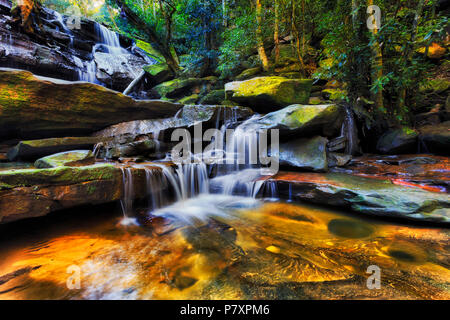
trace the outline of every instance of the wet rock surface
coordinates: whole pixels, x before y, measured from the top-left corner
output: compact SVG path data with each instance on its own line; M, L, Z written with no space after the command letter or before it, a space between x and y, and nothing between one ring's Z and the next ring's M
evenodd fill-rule
M17 25L12 24L12 18L8 9L2 10L0 14L0 47L5 49L0 50L0 67L17 68L28 70L38 75L73 81L79 80L99 83L115 90L123 91L136 76L137 70L156 61L145 54L143 50L136 47L131 39L118 35L95 22L84 18L80 20L79 28L69 28L67 24L68 17L44 7L41 12L40 20L43 24L38 36L25 34ZM114 38L117 48L122 47L123 59L106 59L108 54L104 53L106 44L104 34Z
M373 179L336 173L325 174L303 173L285 173L281 172L267 181L276 183L281 197L302 200L323 205L342 207L351 209L362 214L409 219L423 221L432 221L450 223L450 200L447 194L427 191L415 186L405 186L397 185L388 180Z
M7 223L28 218L45 216L49 213L82 205L92 205L112 202L122 199L124 195L123 173L120 167L109 164L98 164L89 166L73 167L64 166L50 169L24 169L0 171L0 224ZM134 198L146 197L146 177L144 167L134 168L131 171L133 184L136 191ZM147 167L158 173L162 169L152 167L150 163Z

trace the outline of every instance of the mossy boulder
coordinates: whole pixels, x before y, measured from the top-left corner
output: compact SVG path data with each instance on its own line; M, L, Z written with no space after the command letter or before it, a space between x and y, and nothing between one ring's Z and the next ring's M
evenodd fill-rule
M10 161L25 160L35 160L42 157L61 152L79 149L92 149L94 145L105 140L98 137L67 137L65 138L56 138L22 141L20 142L14 147L8 151L8 157Z
M416 187L408 187L394 184L389 180L374 179L338 173L321 174L317 173L300 173L282 172L268 181L276 183L281 197L289 197L293 199L316 203L322 205L334 206L349 209L360 214L400 218L411 220L442 222L446 223L450 222L450 199L446 193L432 192Z
M62 166L73 166L86 165L90 164L91 165L95 163L95 158L91 150L76 150L75 151L71 151L59 153L42 158L37 160L34 164L35 167L40 169L61 167Z
M311 171L324 172L328 171L327 150L328 139L318 136L310 139L297 139L280 145L280 165L292 167L296 169L299 169Z
M152 58L156 60L161 63L166 61L163 55L149 43L145 42L141 40L136 40L136 46L144 51L148 55Z
M0 68L0 139L14 138L18 137L28 139L45 138L72 135L90 134L111 125L126 121L163 118L173 116L183 105L154 100L137 100L95 84L83 82L71 82L35 76L27 71Z
M155 86L166 81L170 80L174 78L174 76L170 69L166 63L157 63L159 64L148 65L144 67L144 71L147 73L150 78L151 83Z
M208 77L204 78L200 78L176 79L162 83L152 88L151 92L155 97L160 98L168 98L170 99L193 94L197 94L201 91L203 87L210 88L217 82L217 78L213 77Z
M390 130L381 136L377 143L377 149L380 153L385 154L396 154L415 153L418 148L418 132L413 129L407 127L403 127L398 129Z
M294 104L306 104L308 102L313 81L308 79L289 79L281 77L274 76L270 77L260 77L249 80L228 83L225 85L226 99L230 100L242 105L247 106L258 112L270 112Z
M433 79L425 81L419 88L420 93L431 93L440 94L446 91L450 88L450 81L445 79Z
M197 103L200 97L198 94L194 94L183 98L177 101L180 103L186 105L192 105Z
M333 137L341 130L344 119L342 110L337 104L328 104L326 105L292 105L280 110L267 114L258 120L262 128L273 129L280 129L280 133L283 135L290 135L298 137L299 135L308 136L321 135L327 137Z
M419 128L421 144L427 151L432 153L441 155L450 156L450 121L447 121L437 125L426 126Z
M334 101L345 100L347 96L347 92L345 90L328 88L329 89L326 89L322 90L322 97L327 100Z
M220 105L225 99L225 90L213 90L211 91L199 101L200 104L211 105Z
M260 67L253 67L255 68L250 68L245 70L235 78L238 81L246 80L254 77L262 72L262 68Z
M83 205L89 205L107 203L120 200L124 194L123 173L121 169L109 164L98 164L89 166L71 167L66 166L48 169L28 169L0 171L0 224L6 223L29 218L44 216L51 212ZM146 187L146 174L144 168L132 168L131 172L135 192L134 198L145 198L148 194ZM156 173L161 174L161 169L149 166Z

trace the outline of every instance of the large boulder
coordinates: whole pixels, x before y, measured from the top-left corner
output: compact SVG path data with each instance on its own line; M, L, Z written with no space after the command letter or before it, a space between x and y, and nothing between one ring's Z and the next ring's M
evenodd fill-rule
M119 93L91 83L72 82L35 76L31 72L0 68L0 138L35 138L75 135L80 135L100 130L110 125L126 121L161 118L173 116L183 105L157 100L144 100L138 101Z
M65 166L49 169L29 169L0 171L0 224L6 223L28 218L44 216L51 212L83 205L92 205L112 202L122 199L124 195L123 173L121 169L109 164L100 164L91 166L77 167L69 167ZM131 168L134 191L134 198L145 198L149 192L146 188L146 176L144 168ZM160 168L148 166L156 173L161 172Z
M145 135L150 135L156 139L164 140L168 142L171 141L171 134L175 129L184 128L191 128L197 123L202 123L203 129L211 128L219 126L225 121L233 118L237 121L247 119L253 114L252 110L244 107L228 106L198 105L186 105L178 115L171 118L152 120L142 120L126 122L111 126L96 133L95 136L105 138L112 137L116 137L115 140L120 139L122 144L132 142L137 137Z
M34 164L35 167L40 169L61 167L62 166L76 166L90 164L95 164L95 159L94 154L89 150L74 150L76 151L71 151L59 153L42 158L37 160Z
M406 127L402 127L402 128L391 130L382 135L378 141L377 145L377 149L380 153L385 154L401 154L412 153L417 152L418 146L418 132L410 128Z
M442 222L446 223L450 222L450 200L447 193L430 192L417 187L409 187L393 184L390 180L373 179L337 173L326 174L310 173L282 173L270 179L268 183L276 183L281 196L326 205L348 208L359 213L378 216L402 218L412 220Z
M97 67L96 78L98 80L106 85L112 82L114 84L113 88L119 91L124 91L127 87L139 74L142 70L144 66L148 65L147 61L130 53L118 54L105 53L101 52L96 52L94 55L94 59Z
M250 80L233 82L225 84L226 98L228 100L234 101L239 104L250 107L255 111L263 113L273 111L294 104L306 104L308 102L313 81L308 79L289 79L281 77L271 76L273 77L258 77Z
M328 171L327 148L328 139L319 136L309 139L297 139L280 145L280 164L283 166L287 166L299 169L311 171L325 172Z
M420 133L420 138L422 147L425 147L426 151L436 154L450 156L450 120L437 125L426 126L419 129Z
M10 161L25 160L32 160L49 155L66 151L87 148L92 149L95 144L105 140L105 139L97 137L68 137L64 138L56 138L22 141L8 151L8 157Z
M302 136L306 136L321 135L327 137L333 137L341 130L344 119L344 114L339 106L334 104L330 104L326 105L292 105L283 109L268 114L255 121L264 129L279 129L281 135Z

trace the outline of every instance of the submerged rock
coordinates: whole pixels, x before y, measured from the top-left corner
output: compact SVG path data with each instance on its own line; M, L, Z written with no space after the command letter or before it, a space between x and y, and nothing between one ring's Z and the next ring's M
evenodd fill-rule
M34 166L41 169L50 168L54 168L64 166L68 166L89 165L87 164L93 165L95 162L95 158L93 153L89 150L78 150L74 151L70 151L56 154L52 155L36 160Z
M37 140L23 141L19 142L16 146L9 150L8 157L10 161L23 160L34 160L41 157L65 151L88 148L91 149L95 144L105 140L97 137L68 137L64 138L54 138Z
M71 82L35 76L29 72L24 71L0 68L0 138L11 138L20 137L25 138L65 136L72 134L80 135L97 131L111 125L126 121L169 117L175 115L182 105L156 100L149 100L137 101L122 94L91 83Z
M447 194L427 191L416 187L409 187L397 185L388 180L373 179L337 173L328 174L306 173L280 173L268 181L276 183L282 197L288 196L305 201L326 205L348 208L359 213L379 216L403 218L413 220L423 220L449 223L450 219L450 200Z
M273 76L271 77L259 77L244 81L231 82L225 85L226 99L250 107L255 111L263 113L275 110L294 104L307 104L309 99L313 80L306 79L289 79L281 77Z
M377 144L377 150L383 154L396 154L413 153L417 151L418 143L418 134L415 130L405 127L398 129L389 131L382 136L379 140Z
M301 139L290 141L280 145L280 164L301 169L324 172L328 171L327 151L326 147L328 142L327 138L319 137L315 137L310 139Z

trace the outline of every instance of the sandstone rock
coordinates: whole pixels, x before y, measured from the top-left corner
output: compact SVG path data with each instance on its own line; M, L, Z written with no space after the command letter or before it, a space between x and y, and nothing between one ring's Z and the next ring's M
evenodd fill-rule
M6 223L28 218L44 216L51 212L82 205L101 204L119 200L124 196L123 175L122 170L109 164L101 164L92 166L76 167L60 167L49 169L31 169L0 171L0 224ZM132 168L132 172L135 194L135 198L143 198L147 196L145 170ZM149 166L156 173L162 169Z
M70 151L56 154L52 155L36 160L34 166L41 169L50 168L54 168L64 166L93 165L95 162L95 158L93 153L89 150L77 150L75 151Z
M327 174L309 173L286 173L282 172L268 181L275 182L282 197L288 197L291 189L291 196L295 199L326 205L349 208L358 213L379 216L402 218L410 220L421 220L449 223L450 219L450 201L448 194L426 191L419 188L396 185L388 180L373 179L336 173Z
M284 166L290 166L298 169L322 172L328 171L328 165L326 148L328 140L325 138L319 136L309 139L301 139L290 141L280 145L280 164Z
M383 154L398 154L413 153L417 151L418 141L418 134L415 130L405 127L402 128L388 131L380 138L377 144L377 150Z
M322 135L326 137L333 137L342 127L344 119L343 113L338 105L332 104L326 105L293 105L272 113L270 113L264 116L257 121L263 129L280 129L280 134L285 136L290 135L298 137L299 136L305 136Z
M274 76L272 77L260 77L249 80L233 82L225 84L226 99L234 101L242 105L247 106L258 112L264 112L276 110L297 103L308 103L312 84L312 80L304 79L289 79Z
M94 53L94 59L97 66L96 79L106 85L113 83L112 88L121 92L126 89L129 84L137 77L142 70L144 66L148 65L148 62L132 54L114 54L99 52Z
M29 72L0 68L0 138L11 138L20 137L25 138L65 136L69 134L81 135L99 130L111 125L125 121L160 118L173 116L183 105L160 101L151 100L137 101L119 93L91 83L76 83L35 76Z
M106 139L95 137L68 137L66 138L54 138L38 140L22 141L20 142L14 147L8 151L8 157L10 161L23 160L34 160L41 157L61 152L72 150L87 148L92 149L94 145Z

